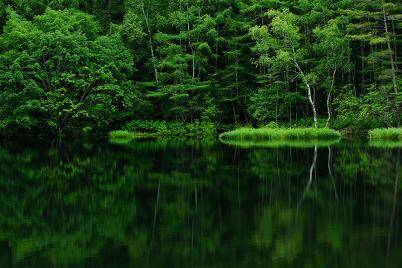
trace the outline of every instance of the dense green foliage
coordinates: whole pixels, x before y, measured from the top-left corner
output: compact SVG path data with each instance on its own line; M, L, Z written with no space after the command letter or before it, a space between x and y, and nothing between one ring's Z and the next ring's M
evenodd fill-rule
M0 134L30 134L63 135L63 133L88 134L123 128L127 122L142 120L157 121L174 121L182 123L204 122L228 125L263 125L272 121L290 126L304 122L305 126L324 125L339 129L350 127L360 130L369 128L399 126L401 117L401 98L400 90L402 83L400 51L402 43L402 2L398 0L335 0L213 0L209 1L169 0L53 0L49 1L0 0Z
M216 128L214 124L209 122L203 122L195 121L192 123L173 122L159 121L151 121L135 120L126 124L123 128L131 132L140 133L145 133L152 134L155 136L165 138L177 137L200 138L213 138L217 136L217 132Z
M195 121L191 123L174 122L162 121L135 120L129 122L124 126L124 130L117 130L109 132L109 140L113 143L128 143L134 140L147 138L170 139L178 138L181 139L214 139L218 136L217 132L216 125L210 122L203 122Z

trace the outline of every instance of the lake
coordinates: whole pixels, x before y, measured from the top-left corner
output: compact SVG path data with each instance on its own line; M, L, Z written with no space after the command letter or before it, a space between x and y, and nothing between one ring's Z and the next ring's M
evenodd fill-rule
M51 142L46 140L34 141L0 141L0 267L294 267L402 267L401 182L401 148L379 148L364 141L346 141L330 146L297 148L290 145L280 148L244 148L226 145L213 141L198 142L168 141L138 141L127 144L111 144L104 140Z

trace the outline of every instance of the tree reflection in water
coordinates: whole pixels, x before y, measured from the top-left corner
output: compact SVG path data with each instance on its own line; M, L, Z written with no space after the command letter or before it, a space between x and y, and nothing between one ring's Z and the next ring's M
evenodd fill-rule
M1 267L92 266L112 267L137 266L217 266L331 267L335 266L354 267L398 267L401 261L400 207L398 203L400 186L400 148L374 148L362 143L342 143L326 148L242 148L230 147L212 142L190 142L146 141L117 146L100 141L91 142L65 141L59 146L45 142L2 141L0 148L0 234L1 248L0 263Z

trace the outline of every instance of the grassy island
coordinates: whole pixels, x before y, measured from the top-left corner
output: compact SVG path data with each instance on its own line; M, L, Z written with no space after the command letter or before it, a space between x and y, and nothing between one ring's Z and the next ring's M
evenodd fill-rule
M261 141L229 140L221 140L222 143L230 146L234 146L247 149L250 148L271 148L288 147L301 148L322 147L326 147L334 145L338 143L340 139L330 140L316 140L318 139L310 140L275 140Z
M222 141L242 141L253 142L276 141L326 141L337 140L341 138L341 133L338 131L326 128L292 128L288 129L282 128L242 128L223 133L219 136Z
M379 128L381 129L376 129L370 130L368 134L371 141L372 140L379 140L398 141L402 141L402 128Z
M130 142L131 140L138 139L149 138L153 138L156 136L155 135L148 133L140 133L132 132L125 130L115 130L117 131L113 131L109 132L109 140L113 143L122 143L124 144Z

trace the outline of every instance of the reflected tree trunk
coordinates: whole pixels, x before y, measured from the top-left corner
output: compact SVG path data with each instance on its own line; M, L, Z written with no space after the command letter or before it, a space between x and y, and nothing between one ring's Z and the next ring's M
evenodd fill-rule
M336 200L338 201L338 195L336 186L332 171L331 164L332 166L332 149L329 145L328 147L328 160L327 164L328 170L333 186Z
M158 183L157 193L155 205L154 212L153 224L152 229L152 236L150 244L150 246L148 254L148 263L149 261L149 260L153 246L153 244L155 236L156 224L158 212L159 203L160 195L160 190L161 184L159 180Z
M393 233L395 217L396 212L396 208L398 200L399 188L399 169L398 169L400 161L400 149L398 149L398 155L396 163L395 172L394 190L393 197L393 203L392 210L390 218L389 228L387 242L387 263L388 265L389 251L390 253L391 242Z
M310 189L312 184L314 171L316 170L316 167L318 155L318 148L316 145L314 148L314 155L312 163L310 167L309 174L309 179L302 196L297 206L297 211L296 215L298 215L298 212L301 205L304 200L307 193Z

